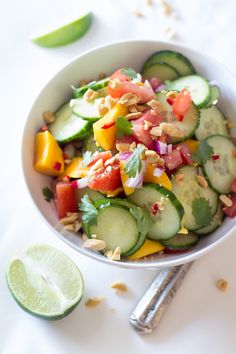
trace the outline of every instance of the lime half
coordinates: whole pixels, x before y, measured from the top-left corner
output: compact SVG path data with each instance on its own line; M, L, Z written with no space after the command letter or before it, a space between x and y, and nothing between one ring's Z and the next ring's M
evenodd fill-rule
M91 11L83 16L59 28L47 33L31 38L32 42L40 46L45 47L53 47L62 46L70 43L78 39L84 35L90 27L92 20L92 16Z
M65 255L51 246L44 244L40 244L31 246L11 258L7 270L7 280L8 286L16 302L26 311L35 316L50 320L54 320L63 318L73 310L80 301L82 297L84 288L82 275L76 265Z

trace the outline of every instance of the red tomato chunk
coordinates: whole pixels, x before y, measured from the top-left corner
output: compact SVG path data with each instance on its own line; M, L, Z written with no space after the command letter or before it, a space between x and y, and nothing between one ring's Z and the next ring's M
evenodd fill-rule
M56 201L55 199L58 217L59 219L65 217L67 212L76 212L78 211L76 197L76 190L71 188L71 187L70 183L62 182L58 182L56 186Z

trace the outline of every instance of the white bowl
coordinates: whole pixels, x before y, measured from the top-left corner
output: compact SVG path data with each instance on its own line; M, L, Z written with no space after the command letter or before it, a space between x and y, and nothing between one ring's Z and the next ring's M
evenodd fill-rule
M40 93L34 103L31 109L26 122L23 138L23 168L26 182L34 203L47 223L59 237L71 246L83 254L105 263L127 268L164 268L181 264L194 260L207 253L222 242L232 233L235 226L235 219L230 218L226 218L221 226L209 236L202 237L199 243L187 253L179 254L168 254L159 255L153 259L133 261L123 261L117 262L111 261L102 255L82 248L82 239L78 235L67 232L62 232L62 228L58 225L58 221L53 203L48 203L43 199L42 192L42 188L46 186L50 186L51 179L34 171L33 167L34 151L34 139L36 131L43 125L42 114L45 110L55 111L71 94L71 84L76 85L80 79L89 78L96 78L101 71L110 74L120 67L127 66L132 67L140 72L142 65L149 55L159 50L168 49L179 51L188 57L195 67L198 73L210 80L218 81L221 91L220 107L228 118L236 122L236 108L235 104L236 100L236 79L228 70L221 65L210 58L185 47L169 43L143 40L138 41L130 41L114 43L89 51L75 59L58 72L47 84ZM232 134L236 135L235 128Z

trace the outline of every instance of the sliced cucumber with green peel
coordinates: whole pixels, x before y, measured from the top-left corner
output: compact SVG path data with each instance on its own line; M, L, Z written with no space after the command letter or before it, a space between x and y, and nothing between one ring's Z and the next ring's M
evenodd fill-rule
M154 77L159 79L159 80L163 82L167 80L172 80L170 81L177 79L179 76L178 72L172 67L170 65L163 63L155 63L157 64L153 64L144 69L142 72L143 79L145 79L149 80Z
M189 110L185 113L184 118L182 121L177 120L174 116L172 111L172 107L167 101L167 92L163 91L156 93L156 97L158 101L162 104L162 107L165 113L165 118L164 116L165 121L169 122L178 128L183 132L183 136L180 138L171 138L169 137L170 142L175 143L180 142L187 139L195 134L195 132L199 124L199 112L197 108L193 102L191 104Z
M55 117L56 117L55 121L48 126L49 130L58 142L63 143L71 141L77 139L84 139L91 131L91 124L87 121L79 117L72 112L71 108L67 102L55 113Z
M97 151L99 151L99 147L96 146L96 142L94 138L94 135L92 134L88 136L85 140L83 145L82 152L85 153L87 151L91 151L89 152L93 153Z
M125 256L129 256L136 252L144 243L146 239L147 235L148 232L153 223L151 219L150 214L146 209L147 208L141 208L129 201L125 199L117 198L103 198L105 199L100 199L95 201L94 204L96 208L101 207L102 205L106 206L113 205L118 205L127 208L136 219L139 231L139 237L138 241L132 249L125 254Z
M81 87L77 88L73 86L72 87L73 93L73 97L76 98L82 97L84 94L89 88L95 91L97 91L105 89L107 87L109 80L109 78L107 78L97 81L93 81L89 83L88 84Z
M195 133L196 137L198 140L202 140L208 137L209 136L217 134L228 136L229 134L227 127L227 122L224 116L220 110L214 105L210 106L212 107L201 109L200 112L200 123Z
M92 202L96 202L94 201L104 198L104 195L97 191L93 190L89 188L83 188L81 189L77 188L76 191L76 199L79 204L82 198L85 194L88 194L89 197Z
M8 286L15 300L25 311L37 317L49 320L57 320L62 318L69 314L78 304L82 297L84 288L82 275L76 265L65 255L51 246L44 244L37 244L29 247L17 253L10 261L7 268L7 280Z
M196 75L190 75L178 79L174 81L170 82L170 81L166 82L166 89L169 90L182 91L185 87L190 93L193 101L197 106L198 108L202 108L204 107L210 102L211 98L211 91L210 86L207 80L200 76Z
M101 118L101 116L99 113L98 109L95 104L93 100L92 102L86 100L82 98L72 99L70 102L70 106L72 110L73 113L82 118L91 122L95 122Z
M205 174L211 186L219 193L223 193L223 194L231 192L231 186L236 177L236 159L234 155L236 147L230 138L220 135L213 135L206 139L207 144L211 146L213 150L214 155L218 156L217 160L210 158L207 162L203 164Z
M210 223L210 224L200 229L195 231L197 234L202 235L206 235L212 232L217 228L219 227L222 222L223 217L224 215L222 207L222 203L220 202L219 201L217 210Z
M169 65L175 69L179 74L179 76L185 76L190 75L195 73L195 70L191 62L182 54L174 51L168 50L162 50L164 51L160 51L153 54L148 58L144 64L143 68L142 72L143 71L151 65L159 63L164 63Z
M121 255L126 255L137 243L139 239L139 232L136 220L135 219L127 208L119 205L110 205L106 206L102 206L98 208L97 223L96 225L89 225L88 227L89 235L96 234L97 238L106 242L106 251L110 250L114 250L118 247L120 247Z
M207 103L207 107L209 107L213 105L216 105L219 100L220 96L220 90L218 86L214 85L215 86L210 86L211 98L208 104Z
M140 189L136 189L134 193L128 197L128 200L142 207L145 206L150 213L153 223L148 233L148 238L154 240L158 240L169 239L178 232L181 226L181 222L183 215L184 211L182 206L178 200L173 193L163 187L153 184L147 184ZM163 210L158 210L156 215L151 214L151 208L154 203L159 203L163 206Z
M172 179L173 192L179 200L183 206L185 214L183 220L183 226L190 230L195 230L205 226L210 222L217 209L218 203L218 195L212 189L208 188L204 188L198 184L197 179L198 172L197 168L190 166L184 166L178 170L175 174ZM184 176L182 181L179 181L178 178L174 178L179 174ZM201 213L206 212L205 218Z
M162 244L168 248L170 249L177 250L186 250L194 246L198 243L199 239L199 237L197 234L190 232L192 233L184 234L178 234L167 240L162 240Z

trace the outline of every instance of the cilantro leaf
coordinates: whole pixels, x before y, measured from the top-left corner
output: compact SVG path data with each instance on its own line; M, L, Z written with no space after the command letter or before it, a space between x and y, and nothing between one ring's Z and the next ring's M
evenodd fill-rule
M96 224L98 211L97 210L95 207L87 194L85 194L81 200L81 202L79 205L79 210L83 211L82 220L85 224Z
M140 233L141 234L147 234L153 222L150 216L150 213L146 210L148 209L143 209L140 207L132 207L131 209L130 207L130 212L136 220L138 228L138 230Z
M199 164L205 164L211 157L214 153L212 146L211 147L205 139L201 141L196 152L193 153L193 157L194 161L195 162Z
M130 177L135 177L137 173L141 171L142 167L141 155L144 150L144 146L142 145L138 145L138 146L133 152L133 153L127 162L124 170L126 174Z
M125 68L121 69L121 73L127 76L132 79L133 79L137 78L137 74L134 69L127 67L123 67Z
M196 223L199 227L200 228L209 225L212 219L212 209L209 203L209 200L206 199L202 197L199 198L192 201L192 213L196 222Z
M118 138L122 138L122 137L131 135L133 133L132 124L132 123L127 120L123 115L122 117L118 117L116 121L117 132L117 136Z
M42 190L42 195L43 193L44 199L48 202L50 202L52 198L53 199L54 198L54 194L50 188L46 187L45 186Z
M85 151L87 152L83 153L83 164L85 167L93 160L92 156L92 152L90 151Z

